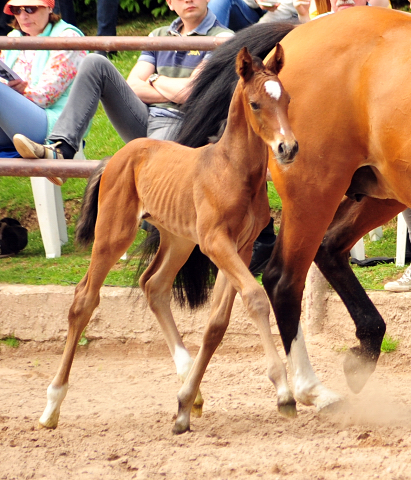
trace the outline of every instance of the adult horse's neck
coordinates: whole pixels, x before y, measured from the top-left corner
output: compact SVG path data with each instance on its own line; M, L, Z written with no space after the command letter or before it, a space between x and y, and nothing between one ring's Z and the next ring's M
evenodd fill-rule
M268 149L265 143L254 131L247 119L248 118L247 111L250 107L245 97L241 83L239 83L234 92L230 106L225 131L216 146L228 157L233 168L242 170L244 177L248 174L252 176L263 174L265 177L268 161Z

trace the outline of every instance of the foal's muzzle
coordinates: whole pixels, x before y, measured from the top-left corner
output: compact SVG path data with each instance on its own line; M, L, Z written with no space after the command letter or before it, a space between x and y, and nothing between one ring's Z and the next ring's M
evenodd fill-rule
M285 141L281 141L274 147L272 147L273 152L275 157L279 163L285 165L293 162L296 155L297 155L299 147L297 142L298 141L294 140L289 142Z

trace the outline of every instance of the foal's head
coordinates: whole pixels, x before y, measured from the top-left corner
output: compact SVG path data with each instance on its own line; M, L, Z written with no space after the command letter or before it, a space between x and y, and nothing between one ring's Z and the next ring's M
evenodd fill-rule
M246 46L237 54L236 69L243 87L243 94L247 119L256 134L271 148L274 155L280 164L291 163L298 151L298 145L290 126L288 116L288 106L290 99L289 95L284 89L277 75L284 65L284 51L280 44L277 44L274 53L265 66L259 58L251 56Z

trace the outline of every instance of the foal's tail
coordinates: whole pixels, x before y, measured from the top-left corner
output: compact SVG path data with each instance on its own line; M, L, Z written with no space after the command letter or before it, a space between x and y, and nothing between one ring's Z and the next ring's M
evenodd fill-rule
M107 164L111 157L102 160L100 164L93 172L89 178L87 186L84 195L79 219L76 225L76 240L81 246L85 247L92 243L94 239L95 224L96 224L98 209L98 200L100 185L100 181Z
M245 45L253 56L257 56L264 59L270 52L296 25L289 23L269 23L267 24L256 24L237 32L233 38L225 42L215 50L210 59L206 62L200 73L194 81L191 93L183 106L184 116L177 139L177 143L196 148L209 143L209 138L216 135L222 122L227 118L229 107L234 90L238 81L238 76L235 69L236 55Z

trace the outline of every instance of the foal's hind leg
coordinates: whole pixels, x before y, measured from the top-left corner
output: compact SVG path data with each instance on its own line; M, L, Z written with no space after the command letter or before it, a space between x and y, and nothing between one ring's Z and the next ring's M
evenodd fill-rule
M178 393L178 415L173 430L173 434L180 434L190 430L190 411L194 402L196 394L207 366L214 352L220 343L227 328L236 292L232 286L227 281L223 274L219 271L213 291L213 299L210 316L203 337L202 344L191 369L183 385Z
M385 331L385 323L381 316L359 282L348 263L349 253L354 244L371 230L385 223L404 209L404 205L392 200L382 200L365 197L359 203L345 198L341 204L316 256L315 261L324 275L339 295L347 308L356 325L356 336L360 341L360 345L351 349L347 355L344 364L344 370L349 386L356 394L362 389L369 377L375 369L380 353L381 344Z
M121 206L121 201L115 196L118 209L108 208L104 206L112 207L114 202L113 197L106 198L109 203L101 202L95 232L95 239L89 269L76 288L74 299L68 315L69 326L66 344L58 371L47 391L47 406L39 421L39 426L49 428L56 428L58 423L60 408L68 389L69 375L77 344L82 332L88 323L93 312L99 303L99 292L104 280L111 268L119 259L133 242L137 231L136 216L137 206L136 201L130 198L125 199L125 204ZM118 215L119 211L123 211L123 215Z
M288 385L285 368L278 355L271 332L269 321L270 310L268 300L263 290L251 274L246 265L250 261L252 244L244 248L241 254L244 260L238 254L231 239L222 235L213 235L212 239L206 239L202 247L204 251L220 270L215 287L215 296L209 321L204 335L202 344L189 375L178 395L179 403L179 412L173 433L181 433L189 429L189 411L195 394L210 359L222 338L227 328L236 290L241 293L244 303L251 317L257 324L268 363L268 376L277 388L277 403L279 412L287 416L296 416L295 400Z
M159 227L161 239L160 246L153 260L140 278L140 286L147 298L150 307L158 320L176 367L178 377L184 382L191 368L193 361L182 341L174 320L170 306L170 299L173 282L180 268L184 265L196 245L188 240L178 237ZM198 389L193 406L193 415L198 417L202 416L203 397Z

